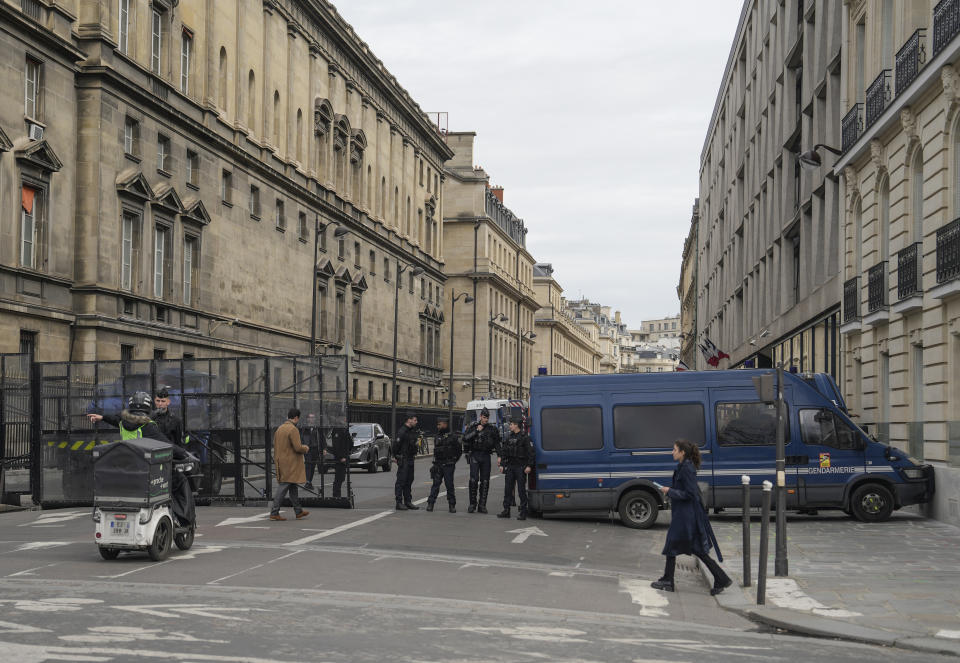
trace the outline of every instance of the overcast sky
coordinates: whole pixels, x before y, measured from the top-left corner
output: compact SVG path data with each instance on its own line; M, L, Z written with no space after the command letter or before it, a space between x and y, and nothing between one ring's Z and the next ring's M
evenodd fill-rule
M679 312L677 293L682 249L698 188L699 157L741 8L742 0L701 0L689 3L647 0L334 0L334 5L425 111L447 111L450 131L476 131L478 162L490 175L492 184L505 187L505 204L527 224L527 248L537 262L550 262L567 298L587 297L621 311L628 326Z

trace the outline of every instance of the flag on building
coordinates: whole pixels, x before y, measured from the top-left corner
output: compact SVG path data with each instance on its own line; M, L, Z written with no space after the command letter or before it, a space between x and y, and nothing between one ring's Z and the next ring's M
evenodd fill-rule
M731 357L729 355L718 348L709 338L705 337L704 339L707 350L716 358L717 364L720 360L725 358L729 359Z
M679 360L677 365L676 367L676 371L686 371L690 370L683 360Z
M709 366L716 367L720 361L717 356L707 349L704 344L699 344L699 348L706 362Z

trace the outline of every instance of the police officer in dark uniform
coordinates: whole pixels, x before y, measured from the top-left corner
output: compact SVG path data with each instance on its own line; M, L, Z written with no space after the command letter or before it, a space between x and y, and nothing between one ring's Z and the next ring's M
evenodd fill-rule
M504 490L503 511L497 514L499 518L510 518L510 506L514 503L513 494L513 487L516 483L519 505L518 520L526 520L528 503L526 488L526 475L531 472L535 462L535 451L530 437L521 430L522 419L515 417L510 420L510 435L500 446L498 463L500 470L504 475Z
M456 463L462 454L462 447L458 435L449 431L447 418L439 418L438 422L434 448L434 460L431 469L431 477L433 481L427 503L427 512L433 511L439 492L441 480L445 485L450 514L456 512L456 503L454 481L454 472Z
M173 414L169 409L170 401L170 387L161 385L155 393L154 404L156 408L152 413L151 418L157 425L168 440L173 444L179 446L185 446L185 442L181 418Z
M331 433L331 446L330 450L334 460L334 470L333 497L338 498L342 496L342 486L346 476L349 458L353 445L353 439L347 427L334 427Z
M470 503L468 513L487 513L486 504L489 488L489 480L491 469L491 461L490 454L499 449L501 438L499 432L495 426L489 423L489 411L485 408L481 411L479 422L463 436L464 451L470 465L470 478L468 486Z
M417 418L414 413L408 412L404 423L397 432L397 436L392 445L391 453L397 464L397 473L395 487L396 511L420 509L412 502L412 486L414 478L414 463L418 449L417 443L418 435L416 430Z

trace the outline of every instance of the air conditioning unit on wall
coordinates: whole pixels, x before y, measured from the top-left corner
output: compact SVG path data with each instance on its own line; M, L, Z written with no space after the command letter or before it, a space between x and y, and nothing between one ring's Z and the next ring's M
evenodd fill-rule
M30 123L28 125L28 137L32 140L42 140L44 133L44 128L38 124Z

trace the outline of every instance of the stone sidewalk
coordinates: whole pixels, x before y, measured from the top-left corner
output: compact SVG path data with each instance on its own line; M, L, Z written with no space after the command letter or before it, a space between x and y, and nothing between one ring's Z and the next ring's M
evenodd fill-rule
M775 528L771 519L766 604L756 605L760 518L755 515L751 524L752 588L742 588L742 527L739 511L710 517L728 570L736 584L717 597L719 604L754 620L797 633L909 648L931 652L960 654L960 528L904 511L895 513L888 523L864 524L841 513L826 511L814 516L788 514L788 578L774 578Z

